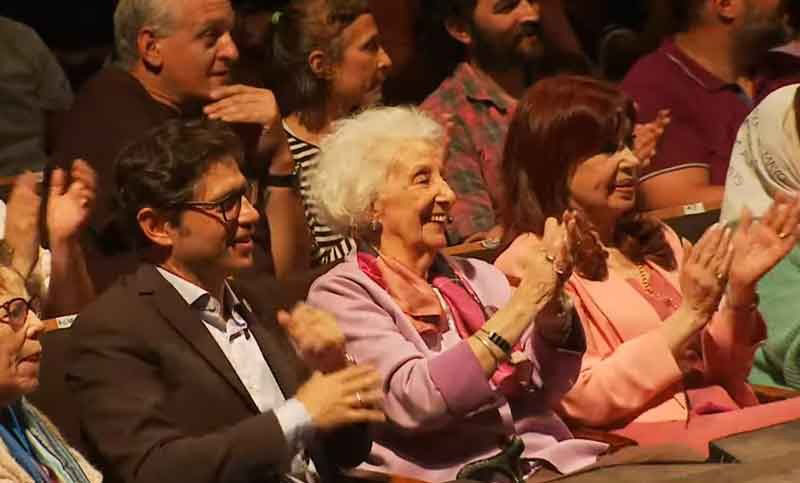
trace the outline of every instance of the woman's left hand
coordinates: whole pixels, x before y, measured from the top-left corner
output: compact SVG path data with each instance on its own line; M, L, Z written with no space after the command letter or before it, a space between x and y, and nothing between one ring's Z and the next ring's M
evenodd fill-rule
M347 358L345 350L345 338L333 316L326 312L312 307L301 302L290 312L278 311L278 321L290 337L304 362L311 368L325 373L329 373L341 369L347 365Z
M729 296L735 297L740 294L745 298L752 293L758 281L789 253L797 242L800 235L798 224L800 220L800 198L779 193L770 207L760 220L754 221L752 215L748 209L744 207L739 225L733 237L734 258L729 273Z

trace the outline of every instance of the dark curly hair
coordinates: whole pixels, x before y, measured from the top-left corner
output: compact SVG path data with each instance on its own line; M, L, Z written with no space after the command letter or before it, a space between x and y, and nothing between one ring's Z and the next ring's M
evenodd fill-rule
M137 219L139 211L145 207L161 210L177 223L180 212L177 208L184 203L193 199L196 185L210 166L226 158L232 158L242 170L243 150L239 137L224 123L205 119L187 120L174 119L150 130L141 138L122 149L115 160L115 180L116 184L115 203L118 212L115 219L118 227L126 231L139 249L149 246L150 242L141 231Z
M528 90L520 102L510 125L505 147L502 168L505 198L502 214L508 240L523 232L543 233L546 217L560 218L569 207L569 181L578 164L595 155L608 151L608 146L619 146L630 137L635 120L635 108L632 100L612 84L586 77L561 75L541 80ZM634 210L623 217L616 230L615 241L620 250L634 262L641 263L647 258L669 271L677 267L675 256L666 239L660 222L644 217ZM607 276L607 252L597 243L581 243L582 251L575 266L578 274L589 279L602 280ZM589 222L579 217L579 230L586 235L594 229Z

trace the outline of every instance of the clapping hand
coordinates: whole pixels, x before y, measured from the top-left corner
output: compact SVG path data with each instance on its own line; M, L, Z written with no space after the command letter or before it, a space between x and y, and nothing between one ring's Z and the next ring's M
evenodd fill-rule
M716 310L724 290L733 256L733 248L731 243L732 233L731 229L715 224L706 231L696 245L692 246L688 241L684 241L684 255L679 279L683 300L684 307L690 312L698 315L695 320L705 325Z
M732 299L731 304L740 305L739 301L753 299L752 293L758 281L789 253L796 244L800 235L798 227L800 220L800 198L779 193L775 197L773 203L760 220L755 221L747 208L743 209L739 224L733 238L734 259L730 272L730 288L729 295Z
M51 176L47 208L47 227L49 239L51 246L66 242L76 242L81 231L88 223L96 198L97 177L95 172L85 161L78 159L73 162L70 172L70 179L68 183L66 172L61 169L54 170Z
M360 423L378 423L386 421L386 416L380 408L384 398L381 386L381 377L372 367L357 364L324 376L321 372L315 372L309 380L300 387L295 397L302 403L310 415L313 424L318 430L327 431L346 425Z
M41 199L37 191L38 178L35 174L28 172L17 177L8 200L5 224L5 242L12 252L11 265L23 278L27 279L37 262L40 244L39 227L39 220Z
M326 312L314 308L306 304L300 303L290 312L282 311L278 312L278 321L287 333L304 362L312 369L326 373L335 371L344 367L347 362L345 347L345 338L338 326L333 316Z
M635 156L640 160L643 169L648 165L656 153L658 144L664 131L671 120L669 110L661 110L654 121L644 124L637 124L634 128L634 144L633 149Z
M555 218L549 217L545 222L543 234L539 239L538 247L529 253L520 287L524 284L535 284L546 296L547 301L551 300L560 293L561 288L572 273L574 262L577 258L579 238L577 232L577 222L575 213L569 211L564 214L561 223Z

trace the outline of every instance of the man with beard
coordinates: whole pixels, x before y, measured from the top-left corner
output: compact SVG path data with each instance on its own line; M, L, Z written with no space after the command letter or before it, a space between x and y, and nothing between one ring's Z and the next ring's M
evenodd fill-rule
M784 10L780 0L674 0L674 6L682 24L677 34L665 40L657 51L642 58L629 72L621 87L637 101L641 121L647 121L654 118L661 109L670 109L672 121L665 131L658 152L639 180L644 207L653 209L699 202L715 204L722 200L724 183L732 147L739 127L751 108L758 77L755 66L766 51L786 40L787 32L783 17Z
M446 169L447 181L459 197L451 210L453 221L447 230L450 244L482 238L500 238L500 221L496 215L497 201L502 199L499 192L502 151L506 132L518 99L530 83L530 68L545 54L540 34L540 2L535 0L456 0L436 3L438 10L434 15L443 22L448 34L460 44L465 52L464 59L453 72L420 106L441 120L450 119L450 143Z
M765 55L759 65L759 72L761 79L758 84L756 104L765 98L772 92L780 88L791 84L800 83L800 1L786 2L787 23L792 32L792 39L787 43L771 50Z

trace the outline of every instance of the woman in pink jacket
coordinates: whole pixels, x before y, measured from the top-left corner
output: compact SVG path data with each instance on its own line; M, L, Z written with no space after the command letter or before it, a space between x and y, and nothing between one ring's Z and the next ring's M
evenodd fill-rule
M526 256L518 287L513 295L504 275L483 261L445 257L438 252L446 246L445 227L455 195L443 178L444 131L438 124L413 108L377 108L335 124L333 133L324 140L311 189L325 223L358 240L359 250L316 281L311 288L308 302L334 313L346 337L347 352L359 362L374 365L383 376L384 407L388 422L375 429L375 441L367 468L437 482L454 479L465 465L497 454L506 448L516 466L516 482L545 465L566 474L594 462L606 444L575 439L553 409L576 378L585 342L581 326L564 302L562 286L571 269L572 239L554 218L548 221L541 250ZM484 474L484 481L496 481L493 474Z
M632 100L613 86L587 78L562 76L540 81L523 97L510 127L503 163L507 197L504 219L513 242L495 263L514 283L523 272L528 254L541 250L541 233L547 217L560 217L567 209L576 209L580 251L566 289L572 297L588 340L578 379L560 402L559 412L570 424L618 430L621 434L639 438L635 423L680 421L682 426L690 416L723 412L759 404L746 380L757 345L766 338L766 328L756 309L758 301L754 289L758 280L786 255L796 242L800 204L794 199L780 199L758 223L746 214L736 230L713 225L694 247L684 243L664 223L641 216L635 207L640 163L630 150L635 111ZM722 428L708 437L726 434Z

